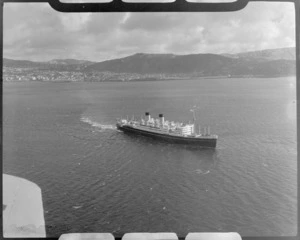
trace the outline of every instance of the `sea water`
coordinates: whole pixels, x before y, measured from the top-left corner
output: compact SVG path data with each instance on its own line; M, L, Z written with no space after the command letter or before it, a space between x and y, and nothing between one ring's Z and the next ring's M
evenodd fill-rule
M8 82L3 84L3 172L33 181L41 187L43 200L47 237L56 237L65 232L110 232L119 237L128 232L174 232L184 238L188 232L237 231L243 236L291 236L297 234L297 200L296 196L297 182L296 111L296 81L294 78L204 79L164 81L96 83ZM191 109L195 110L197 122L202 128L210 126L211 133L219 135L217 149L204 149L158 142L144 137L126 135L115 128L115 121L117 117L140 118L148 111L155 118L161 113L169 120L188 122L193 120Z

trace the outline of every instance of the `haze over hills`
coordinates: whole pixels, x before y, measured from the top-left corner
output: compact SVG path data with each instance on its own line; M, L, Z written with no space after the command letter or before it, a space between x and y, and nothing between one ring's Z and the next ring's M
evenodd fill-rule
M46 62L36 62L24 60L19 60L3 59L4 68L22 68L27 71L30 69L37 71L46 71L69 72L76 72L77 76L80 73L84 75L83 79L92 74L96 80L97 74L110 72L109 73L115 76L116 80L125 80L116 76L121 74L126 75L129 80L136 79L148 79L145 76L156 79L159 74L160 79L165 79L167 75L170 78L178 78L222 76L257 77L274 77L295 75L296 70L295 57L295 48L282 48L280 49L272 49L234 54L192 54L186 55L164 54L154 54L138 53L127 57L99 62L93 62L84 60L66 59L56 59Z
M68 59L54 59L49 61L43 62L38 62L26 60L14 60L6 58L3 58L3 66L7 67L26 68L36 68L45 69L47 68L52 69L57 67L60 68L73 66L75 68L84 66L95 63L93 62L84 60Z
M68 59L54 59L50 61L47 62L50 64L54 64L71 65L88 65L93 63L95 63L90 61L84 60Z
M296 60L295 49L294 47L290 47L290 48L266 49L267 50L255 51L246 52L235 54L223 54L223 56L225 56L235 58L241 58L254 59L262 61L267 60Z

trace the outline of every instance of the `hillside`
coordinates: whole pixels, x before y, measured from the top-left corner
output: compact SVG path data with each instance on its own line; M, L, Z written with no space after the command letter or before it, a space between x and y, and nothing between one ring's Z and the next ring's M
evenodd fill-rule
M94 63L90 61L71 59L54 59L50 61L44 62L37 62L25 60L15 60L4 58L3 59L3 66L5 67L20 68L34 68L44 70L57 70L61 71L80 70L92 63Z
M186 55L164 54L152 54L138 53L127 57L100 62L94 62L82 60L70 59L56 59L46 62L36 62L24 60L19 60L3 59L4 72L4 76L10 76L4 79L23 79L20 70L31 76L27 79L47 79L51 81L57 80L57 76L63 75L65 80L69 80L68 76L72 76L72 81L121 81L156 79L181 79L195 77L212 77L220 76L243 77L271 77L290 76L296 74L295 53L295 48L282 48L280 49L271 49L259 51L234 54L194 54ZM43 77L47 73L50 77ZM19 76L16 78L13 77L14 74ZM13 69L19 69L17 72Z
M128 57L92 64L88 66L85 70L90 71L107 71L121 73L121 72L132 73L146 74L161 73L179 73L210 72L214 69L219 69L220 73L224 69L228 68L236 60L219 55L209 54L178 55L168 54L144 54L140 53Z
M288 54L283 55L282 59L276 50L274 54L269 50L265 52L261 52L242 53L237 56L227 56L212 54L199 54L185 55L163 54L144 54L140 53L128 57L91 64L86 67L84 71L97 71L102 72L106 71L118 73L158 74L193 74L198 73L198 75L209 76L232 75L251 75L256 76L261 75L266 77L269 76L276 76L295 75L295 60L290 60L291 56Z

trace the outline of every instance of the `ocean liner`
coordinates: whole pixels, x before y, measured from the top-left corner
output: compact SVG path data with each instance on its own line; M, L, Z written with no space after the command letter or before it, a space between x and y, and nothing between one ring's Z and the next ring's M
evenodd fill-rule
M193 123L184 124L179 122L169 121L165 120L163 114L159 114L159 119L155 119L150 116L149 112L145 112L146 118L142 118L139 120L135 120L134 117L130 120L121 118L122 119L117 119L117 123L116 125L118 129L126 133L130 133L135 134L142 135L174 143L198 145L196 146L215 148L217 143L218 136L210 133L209 128L205 128L202 134L200 130L200 125L198 133L196 133L195 126L195 116Z

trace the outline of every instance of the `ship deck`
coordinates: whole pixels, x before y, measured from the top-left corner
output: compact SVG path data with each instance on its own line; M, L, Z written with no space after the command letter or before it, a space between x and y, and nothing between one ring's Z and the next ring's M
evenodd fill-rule
M163 131L159 128L144 126L127 124L123 125L122 124L119 126L124 127L124 126L139 130L157 134L165 135L173 137L187 138L196 139L216 139L218 138L217 135L200 135L202 134L194 135L181 135L174 133L167 132Z

